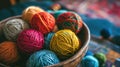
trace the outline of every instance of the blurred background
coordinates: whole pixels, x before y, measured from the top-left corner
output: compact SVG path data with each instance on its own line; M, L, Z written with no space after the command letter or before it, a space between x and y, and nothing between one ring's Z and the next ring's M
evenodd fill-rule
M120 26L120 21L119 23L120 15L120 0L1 0L0 5L0 9L8 8L9 7L15 5L19 3L38 1L38 2L45 1L58 2L65 6L66 6L66 8L73 10L79 13L85 14L90 17L95 18L104 18L109 20L115 24L116 26Z
M120 65L120 60L118 61L115 60L119 58L120 58L120 0L1 0L0 5L0 21L7 18L12 16L21 15L23 10L27 7L33 5L38 6L42 8L47 11L48 10L68 10L77 12L81 17L83 21L87 24L90 30L91 35L91 39L89 47L89 51L92 51L94 53L101 52L105 54L107 58L106 67L114 67L112 66L120 67L120 66L117 66L119 62ZM105 36L109 36L109 38L105 38ZM111 39L115 40L114 41L114 42L110 40ZM58 8L59 9L54 8L57 6ZM116 36L117 38L114 37ZM55 5L56 3L57 5Z

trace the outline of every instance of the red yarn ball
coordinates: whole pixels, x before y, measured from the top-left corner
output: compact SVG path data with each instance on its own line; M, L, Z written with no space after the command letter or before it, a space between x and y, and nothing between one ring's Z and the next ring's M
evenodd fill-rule
M32 19L30 23L32 28L42 32L44 34L46 34L50 32L54 29L55 23L55 18L50 14L46 12L42 12L35 14L32 18Z
M17 44L20 50L24 53L30 54L43 48L44 42L44 37L42 33L36 30L30 29L26 30L23 30L25 31L21 32L17 40Z
M59 15L57 19L57 22L56 22L59 29L69 29L76 33L78 33L82 27L83 26L83 22L81 18L77 13L73 12L66 12L64 13Z

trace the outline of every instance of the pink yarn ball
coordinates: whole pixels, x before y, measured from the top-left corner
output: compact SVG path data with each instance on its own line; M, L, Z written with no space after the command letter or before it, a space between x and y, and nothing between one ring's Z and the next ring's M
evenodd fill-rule
M23 30L25 31L21 32L17 40L17 44L20 50L24 53L30 54L43 48L44 42L44 37L42 33L36 30L32 29L27 29L29 30Z

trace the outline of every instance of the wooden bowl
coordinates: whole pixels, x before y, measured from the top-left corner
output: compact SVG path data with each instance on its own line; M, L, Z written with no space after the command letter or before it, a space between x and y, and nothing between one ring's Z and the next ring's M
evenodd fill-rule
M80 39L81 39L82 45L78 52L76 54L70 58L61 62L60 63L49 66L47 67L77 67L77 66L85 54L88 49L88 45L90 40L90 32L86 24L84 23L83 22L83 26L80 32L80 33L77 34ZM3 25L9 20L15 18L21 18L21 16L15 16L8 18L0 22L0 39L3 35L3 33L2 29ZM6 65L5 65L1 63L0 62L0 67L11 67ZM3 39L4 39L4 38L3 37Z

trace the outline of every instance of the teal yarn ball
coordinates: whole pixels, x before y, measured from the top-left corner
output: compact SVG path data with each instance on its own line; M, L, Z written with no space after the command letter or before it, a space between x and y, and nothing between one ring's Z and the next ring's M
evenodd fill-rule
M82 59L81 63L82 67L99 67L99 63L97 59L95 57L91 56L86 56Z
M10 20L9 20L4 24L3 29L4 34L7 40L16 41L19 34L21 32L24 30L29 28L29 24L21 19L12 19Z
M85 55L85 56L89 56L89 55L93 56L93 52L89 50L88 50Z
M59 11L55 11L53 15L55 18L56 20L60 14L67 12L67 10L57 10Z
M95 56L94 57L97 59L98 59L100 66L104 64L106 61L107 60L105 54L101 53L97 53L93 55Z
M53 15L56 20L60 14L67 12L67 10L59 10L57 11L47 10L47 12Z
M46 49L50 49L50 42L54 34L54 32L52 32L48 33L45 37L45 43L44 48Z
M55 12L52 10L47 10L46 12L51 13Z
M43 50L36 52L31 55L28 60L26 66L29 67L43 67L55 64L59 63L59 59L58 58L55 54L54 52L47 50Z

